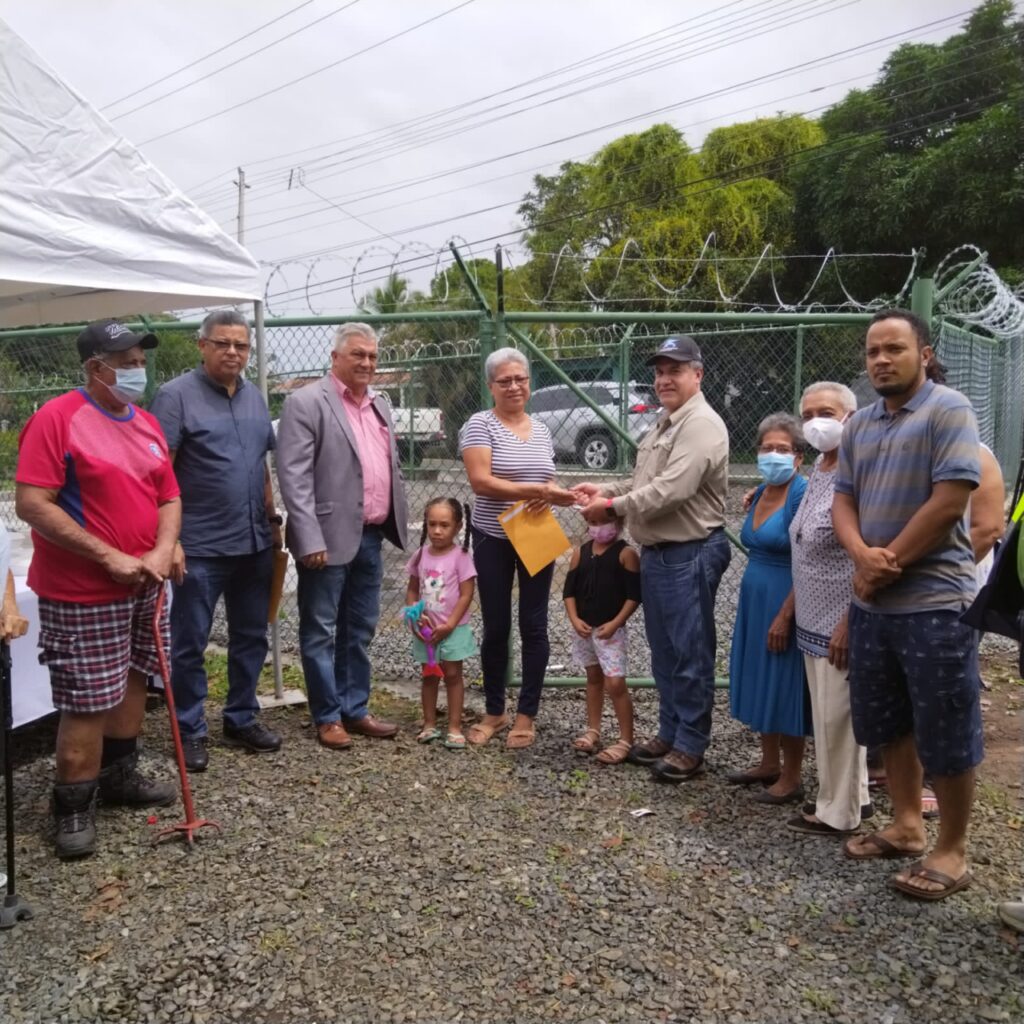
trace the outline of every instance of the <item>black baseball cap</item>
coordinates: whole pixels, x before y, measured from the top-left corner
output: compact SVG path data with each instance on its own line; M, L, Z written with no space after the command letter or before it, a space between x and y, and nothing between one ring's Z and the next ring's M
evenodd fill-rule
M154 333L137 334L115 320L104 320L91 324L82 331L76 342L79 354L83 362L102 353L124 351L135 346L145 349L155 348L158 344L158 338Z
M668 358L678 362L702 362L702 356L699 348L692 337L682 335L666 338L655 353L646 361L646 365L651 366L660 358Z

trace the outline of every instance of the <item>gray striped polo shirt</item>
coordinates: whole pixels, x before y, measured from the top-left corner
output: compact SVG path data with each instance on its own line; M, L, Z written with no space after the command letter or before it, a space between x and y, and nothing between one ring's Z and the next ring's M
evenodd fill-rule
M901 409L889 414L882 399L856 413L845 427L842 437L835 491L852 496L857 503L861 537L871 547L887 547L931 496L934 483L963 480L976 487L980 480L979 437L975 415L967 398L953 389L927 381ZM974 560L966 514L934 550L906 568L896 582L879 590L869 602L854 601L867 611L895 614L946 609L959 611L973 599L975 588Z

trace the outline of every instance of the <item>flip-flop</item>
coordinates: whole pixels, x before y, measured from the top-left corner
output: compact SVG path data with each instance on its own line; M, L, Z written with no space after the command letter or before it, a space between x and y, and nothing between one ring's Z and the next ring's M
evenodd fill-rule
M477 723L471 726L469 730L468 741L471 745L480 746L487 744L494 736L498 732L507 728L509 724L507 717L503 717L501 721L493 725L489 725L482 722Z
M841 836L853 834L857 829L839 829L819 820L809 821L805 815L801 814L789 819L786 823L786 827L795 832L807 835L822 836Z
M918 877L942 885L942 890L926 890L912 885L909 880L903 881L895 876L890 880L893 887L906 895L919 900L932 902L942 900L969 887L972 880L972 872L966 871L957 879L937 870L926 867L922 861L916 861L909 870L909 878Z
M899 847L892 843L877 832L873 832L866 835L856 837L847 841L843 846L844 855L850 859L857 860L880 859L892 859L916 857L920 857L924 850L911 850ZM868 853L856 853L851 851L851 843L867 844L875 851Z
M443 744L446 749L458 751L465 751L467 744L466 737L462 734L449 732L446 737Z
M441 729L435 726L430 728L425 728L417 735L416 740L418 744L429 744L441 739L442 735Z
M505 742L505 750L516 750L525 749L533 745L535 738L535 730L531 728L529 729L514 729L509 732Z

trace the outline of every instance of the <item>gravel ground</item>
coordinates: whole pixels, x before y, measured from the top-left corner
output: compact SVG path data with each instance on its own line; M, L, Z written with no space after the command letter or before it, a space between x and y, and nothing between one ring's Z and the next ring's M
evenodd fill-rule
M834 840L801 838L782 827L791 809L766 809L723 783L724 771L749 763L755 741L729 720L724 692L719 694L709 776L680 788L655 787L637 767L604 769L566 749L584 714L578 692L546 695L535 748L512 756L497 747L457 754L414 744L415 702L378 692L376 709L404 723L397 742L360 740L349 753L329 753L314 744L304 708L277 709L265 717L286 736L282 752L263 758L215 746L207 774L195 778L196 807L225 826L189 852L180 844L151 848L146 813L104 809L100 815L100 853L89 861L64 865L52 858L47 805L52 773L52 726L18 737L17 811L21 893L35 905L37 919L0 934L0 1021L7 1022L317 1022L480 1021L920 1022L1020 1021L1024 1012L1021 947L994 920L993 903L1022 890L1019 807L1005 790L983 785L971 840L977 883L965 893L936 906L911 902L886 887L892 864L846 862ZM159 774L170 776L166 720L158 710L149 715L147 764ZM648 692L637 697L641 729L653 726L655 699ZM180 807L158 811L160 825L179 821ZM627 813L642 806L656 813L638 820Z

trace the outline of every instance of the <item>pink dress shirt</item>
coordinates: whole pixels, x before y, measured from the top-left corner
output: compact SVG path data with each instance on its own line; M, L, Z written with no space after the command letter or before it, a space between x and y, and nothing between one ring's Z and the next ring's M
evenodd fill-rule
M352 392L337 376L331 373L331 378L342 402L354 435L363 476L363 520L365 524L380 525L387 521L391 502L391 474L390 443L388 428L372 405L372 395L368 392L358 399Z

